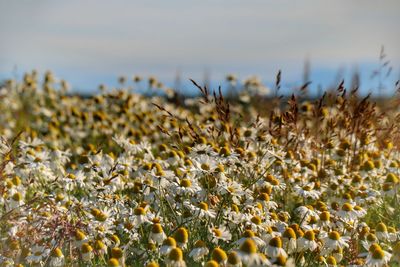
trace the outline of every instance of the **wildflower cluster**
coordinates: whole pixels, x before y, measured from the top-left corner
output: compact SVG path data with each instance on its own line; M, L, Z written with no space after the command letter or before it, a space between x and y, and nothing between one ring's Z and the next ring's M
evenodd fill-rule
M1 104L0 131L2 138L0 144L0 265L5 266L150 266L384 266L400 263L399 155L400 114L396 106L377 106L353 93L348 96L342 87L315 102L300 102L293 96L286 104L265 100L266 108L246 101L228 103L220 93L211 95L207 89L196 84L202 96L181 103L159 95L145 96L132 93L125 88L111 90L86 98L67 94L66 82L58 82L49 72L40 86L36 73L26 74L22 82L9 81L0 90ZM257 80L247 85L256 87Z

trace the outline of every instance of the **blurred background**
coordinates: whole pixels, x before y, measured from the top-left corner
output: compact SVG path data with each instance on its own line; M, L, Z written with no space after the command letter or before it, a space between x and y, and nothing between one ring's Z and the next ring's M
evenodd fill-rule
M400 79L400 0L382 1L331 1L309 0L302 1L284 0L277 1L255 0L224 0L180 1L176 0L142 1L73 0L65 1L28 0L10 1L0 0L0 79L11 78L22 78L24 72L36 69L41 73L51 69L58 77L68 80L73 91L86 93L95 91L101 83L112 87L118 84L118 77L124 76L130 81L135 74L144 77L154 75L167 85L178 87L183 92L189 93L194 89L187 80L191 78L215 88L226 83L226 74L235 74L240 80L256 74L264 83L273 86L278 70L282 70L282 92L288 92L311 80L310 91L315 93L338 84L343 78L349 84L354 77L360 80L361 91L385 94L393 93L396 81Z

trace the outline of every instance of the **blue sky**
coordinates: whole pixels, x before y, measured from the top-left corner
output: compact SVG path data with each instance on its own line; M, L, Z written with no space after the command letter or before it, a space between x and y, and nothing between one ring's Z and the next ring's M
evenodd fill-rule
M120 74L130 77L136 74L157 76L167 84L172 84L178 70L183 81L191 78L202 80L206 70L214 84L219 84L227 73L234 73L242 79L252 74L261 76L266 82L272 82L278 69L283 69L283 82L289 85L301 83L304 62L307 58L311 64L311 74L314 84L330 85L334 82L339 69L343 71L343 77L348 78L352 70L360 70L366 91L375 85L368 77L377 66L380 48L383 44L394 69L388 80L388 85L400 77L400 15L400 0L382 1L365 0L361 1L281 0L277 1L257 0L211 0L191 1L183 0L135 1L79 0L59 1L30 0L8 1L0 0L0 37L0 78L10 77L16 73L21 76L23 72L34 68L43 71L50 69L59 77L67 79L75 90L93 90L101 83L113 85Z

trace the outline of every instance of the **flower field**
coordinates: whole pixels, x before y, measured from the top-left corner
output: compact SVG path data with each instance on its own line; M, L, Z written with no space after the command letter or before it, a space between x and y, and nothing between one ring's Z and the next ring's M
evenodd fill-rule
M224 98L220 92L210 90L193 82L193 88L199 90L199 97L184 99L171 89L166 89L154 78L132 81L133 87L140 82L149 87L151 94L138 94L123 80L119 88L105 89L89 97L67 94L67 83L56 81L50 72L40 79L36 73L27 73L22 81L7 80L0 88L0 266L9 266L239 266L398 266L400 258L400 168L400 119L399 98L386 99L375 104L370 98L357 95L357 90L341 85L318 99L308 99L301 95L285 98L264 96L266 89L258 80L249 80L238 97ZM275 89L279 92L280 80L278 76ZM232 76L227 80L233 85L236 78Z

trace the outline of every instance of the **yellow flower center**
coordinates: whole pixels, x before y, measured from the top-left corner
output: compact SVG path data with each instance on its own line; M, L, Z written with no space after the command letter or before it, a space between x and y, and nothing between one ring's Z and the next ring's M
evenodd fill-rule
M274 247L281 248L282 248L282 241L280 237L276 237L272 238L269 242L269 245Z
M93 249L88 243L84 243L81 248L83 254L84 253L88 253L92 251Z
M176 231L176 232L174 236L175 240L180 243L186 243L188 240L188 233L186 229L182 227L180 228Z
M305 238L308 240L312 241L315 240L315 234L313 230L309 230L305 232L304 237Z
M163 245L172 247L176 247L176 242L174 238L172 237L168 237L168 238L164 240Z
M118 236L117 235L113 235L112 234L111 239L114 243L119 244L120 242L120 240Z
M219 150L219 154L225 156L229 156L231 153L228 147L222 147L220 151Z
M199 240L195 242L194 247L197 248L201 248L206 247L205 241L204 243L202 240Z
M158 234L163 232L163 230L161 224L157 223L155 223L154 225L153 223L152 229L152 233L154 233Z
M287 228L284 233L283 236L284 237L291 239L294 239L292 238L296 239L296 235L294 230L291 228Z
M105 213L101 212L97 215L96 216L96 220L101 221L105 221L108 217Z
M393 189L393 184L389 183L384 183L382 186L382 190L386 192L387 192Z
M353 208L351 204L347 203L345 203L344 205L343 203L342 210L343 210L348 212L353 210Z
M320 219L323 221L329 221L330 219L330 213L326 211L322 212L320 215Z
M377 239L377 237L373 234L371 233L367 235L367 240L371 242L372 241L376 241Z
M180 185L181 186L186 188L190 187L192 183L190 183L192 182L188 179L185 178L181 180Z
M380 249L381 251L381 248L379 244L375 243L373 243L369 248L369 252L373 253L375 250Z
M333 231L329 233L329 238L333 240L338 240L340 239L340 235L337 231Z
M260 225L261 223L262 222L260 217L258 216L254 216L251 218L251 222L252 222L257 225Z
M113 249L112 247L111 253L112 257L118 259L122 258L123 256L123 252L120 248L116 247L114 247Z
M118 260L114 258L110 258L108 261L108 266L112 267L116 267L120 266Z
M55 248L52 252L52 256L55 257L60 258L64 255L63 254L60 248Z
M335 266L337 264L336 259L332 256L328 256L326 259L326 263L330 265L334 265Z
M13 176L12 183L16 186L17 186L21 185L21 181L20 177L16 176L14 178Z
M201 165L201 169L207 171L211 170L210 169L210 168L209 164L204 163L202 164Z
M146 267L159 267L159 264L155 262L151 262L147 264Z
M240 259L237 253L238 252L231 252L230 254L229 252L228 259L228 263L232 265L238 265L240 263Z
M207 211L208 209L208 204L204 202L200 202L199 207L201 209Z
M212 229L213 232L216 237L221 237L222 235L222 234L221 230L220 230L216 228Z
M304 186L303 189L305 191L311 191L312 188L309 186Z
M248 238L254 237L255 235L253 231L251 230L245 230L242 236Z
M365 161L363 165L363 169L366 171L370 171L374 169L375 167L374 162L370 160L366 161Z
M232 204L231 206L231 210L237 213L239 213L239 208L236 204Z
M378 248L372 253L372 257L375 259L379 259L380 260L384 258L385 254L383 250L379 248Z
M22 200L22 196L21 193L17 192L12 196L12 198L13 200L19 202Z
M398 177L394 174L393 173L389 173L386 178L386 182L391 183L395 183L396 185L399 181Z
M282 255L279 255L276 259L275 265L276 264L279 266L286 266L287 258Z
M269 201L270 199L269 195L266 193L261 193L259 196L259 200L264 201Z
M106 247L104 243L100 240L96 240L95 244L94 245L95 249L98 250L104 250Z
M216 170L217 172L221 173L225 171L225 169L223 165L221 164L219 164Z
M217 248L214 249L211 256L212 260L214 260L219 263L223 262L223 261L227 260L227 255L224 250L221 250L223 249L217 247Z
M252 254L257 253L257 247L255 243L252 239L246 239L242 244L240 247L240 250L248 254Z
M67 175L67 179L68 178L73 180L77 178L76 177L74 174L70 173Z
M168 256L169 260L174 261L182 261L183 259L183 254L181 249L176 247L174 248L173 248L170 252Z
M141 215L145 215L146 213L144 208L140 207L136 208L134 210L134 215L138 216Z
M387 228L385 224L383 223L378 223L376 227L376 232L387 232Z
M212 260L208 261L205 265L205 267L219 267L219 266L218 262L214 261L215 260Z
M78 230L77 230L75 234L75 237L78 241L83 240L86 236L82 231Z

